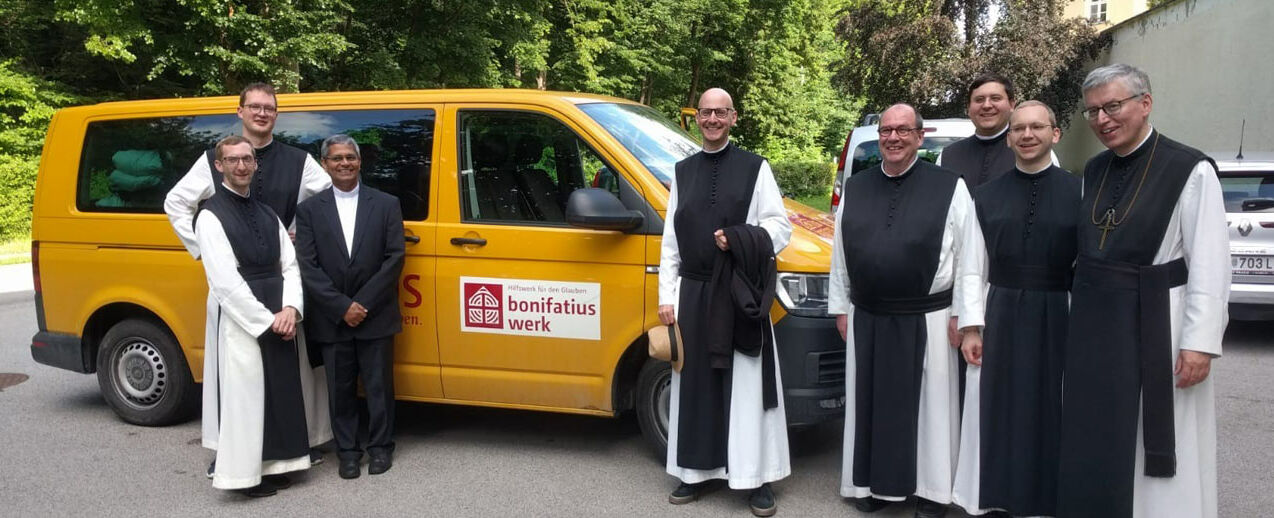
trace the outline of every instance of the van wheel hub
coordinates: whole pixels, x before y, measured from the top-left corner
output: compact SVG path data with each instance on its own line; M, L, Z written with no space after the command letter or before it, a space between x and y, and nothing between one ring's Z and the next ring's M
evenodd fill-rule
M120 396L131 405L141 408L151 407L159 401L164 392L166 373L164 359L154 345L141 339L134 339L122 347L118 348L112 364L116 366L114 385Z

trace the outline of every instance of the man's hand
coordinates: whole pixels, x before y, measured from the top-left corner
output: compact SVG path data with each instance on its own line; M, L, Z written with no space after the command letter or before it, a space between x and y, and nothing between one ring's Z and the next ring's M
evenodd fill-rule
M343 317L344 322L351 327L357 327L367 317L367 309L357 302L352 302L346 313Z
M665 325L673 325L676 321L675 310L674 306L669 304L670 305L660 305L658 309L658 315L661 323Z
M848 318L846 314L840 314L836 316L836 326L839 333L842 338L842 341L847 341L847 332Z
M960 348L962 345L962 339L961 334L957 327L958 317L951 317L949 321L948 332L949 343L954 348Z
M965 331L962 335L961 353L968 364L980 367L983 351L983 342L980 330L974 328Z
M275 314L273 323L271 329L284 340L291 340L295 337L296 331L296 323L298 314L296 309L290 306L286 306L279 312Z
M1210 371L1210 364L1212 357L1204 353L1181 349L1173 373L1178 377L1176 388L1188 388L1206 379Z
M715 243L718 248L723 251L729 251L729 246L726 237L723 230L719 229L714 232Z

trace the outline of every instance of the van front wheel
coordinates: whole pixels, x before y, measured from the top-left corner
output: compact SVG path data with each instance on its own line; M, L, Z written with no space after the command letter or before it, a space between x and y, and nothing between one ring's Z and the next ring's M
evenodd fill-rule
M637 415L640 428L645 439L658 455L660 460L666 459L670 416L671 380L672 371L669 363L652 359L647 361L639 374L637 384Z
M150 321L138 319L128 319L117 323L108 330L100 344L97 361L98 381L105 400L120 417L128 423L145 426L163 426L183 421L193 414L199 399L198 394L183 353L169 333Z

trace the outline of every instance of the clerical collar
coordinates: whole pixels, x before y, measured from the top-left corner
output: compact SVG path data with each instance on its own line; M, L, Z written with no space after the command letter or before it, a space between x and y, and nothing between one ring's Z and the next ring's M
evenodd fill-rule
M1137 146L1134 150L1125 155L1120 155L1112 150L1116 157L1123 159L1124 158L1135 158L1145 152L1147 140L1148 142L1155 132L1153 126L1149 126L1149 130L1146 135Z
M889 177L897 177L902 176L908 173L916 164L918 160L918 153L909 164L902 171L896 175L891 175L885 171L885 164L883 161L881 164L882 173Z
M259 147L254 147L254 149L258 151L262 151L272 147L275 142L273 139L272 134L271 137L269 141L265 144Z
M333 186L333 192L335 197L340 198L357 198L360 191L361 182L357 182L351 191L344 191L334 185Z
M729 147L731 141L728 137L726 143L719 148L714 150L710 150L705 146L701 148L703 152L710 155L719 153L723 151Z
M1041 177L1053 167L1051 163L1046 163L1042 168L1032 171L1028 171L1015 164L1015 171L1020 174L1030 178Z
M248 195L241 194L232 188L227 184L223 180L222 186L230 193L234 194L237 198L245 200L250 199L250 190Z
M980 135L975 132L974 136L978 139L984 142L992 141L1000 138L1005 135L1008 130L1009 125L1007 123L1000 131L995 134L991 136L984 136Z

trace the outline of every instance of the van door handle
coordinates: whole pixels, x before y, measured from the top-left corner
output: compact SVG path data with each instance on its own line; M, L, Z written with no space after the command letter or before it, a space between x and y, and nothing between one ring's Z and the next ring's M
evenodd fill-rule
M487 240L483 238L454 237L450 239L450 244L459 246L468 245L483 246L487 244Z
M420 238L419 236L411 235L404 235L404 240L411 243L416 244L420 242Z

